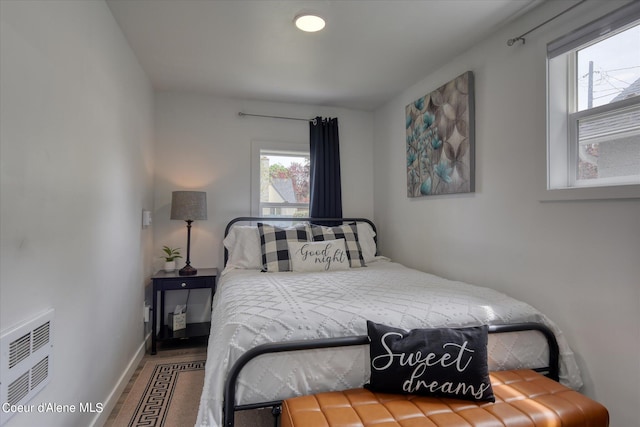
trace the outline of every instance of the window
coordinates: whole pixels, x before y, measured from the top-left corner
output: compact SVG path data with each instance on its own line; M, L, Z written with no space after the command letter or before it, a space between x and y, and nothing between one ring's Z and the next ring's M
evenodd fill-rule
M553 42L548 45L548 189L640 184L640 2L634 2Z
M255 216L284 216L309 217L309 201L310 187L309 183L310 169L309 146L293 144L257 142L253 144L252 153L252 211Z

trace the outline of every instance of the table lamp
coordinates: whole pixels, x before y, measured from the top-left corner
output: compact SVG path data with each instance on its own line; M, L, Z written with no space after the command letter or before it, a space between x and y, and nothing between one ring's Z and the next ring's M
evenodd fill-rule
M195 220L207 220L207 214L206 192L194 191L172 191L171 214L170 218L173 220L183 220L187 222L187 245L186 264L183 268L179 270L179 275L184 276L196 275L198 270L190 265L190 245L191 223Z

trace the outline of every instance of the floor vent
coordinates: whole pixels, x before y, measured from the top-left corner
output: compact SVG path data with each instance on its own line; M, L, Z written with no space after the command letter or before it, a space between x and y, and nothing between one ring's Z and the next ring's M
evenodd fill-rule
M0 425L5 423L39 392L48 384L51 376L53 343L52 338L54 310L52 309L8 331L3 331L0 337L0 403L5 410L0 411Z

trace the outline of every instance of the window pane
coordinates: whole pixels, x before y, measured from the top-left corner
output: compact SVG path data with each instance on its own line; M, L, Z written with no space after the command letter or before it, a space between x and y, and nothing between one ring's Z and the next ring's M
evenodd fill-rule
M310 162L308 156L268 152L261 152L260 161L260 211L263 216L308 216L308 208L310 187L309 182ZM287 206L290 204L299 206Z
M277 216L296 217L300 218L305 217L309 217L309 211L308 207L300 208L301 207L279 206L271 206L267 207L263 206L260 212L260 216Z
M629 177L631 182L636 182L640 176L640 104L623 110L618 110L594 116L584 117L578 121L578 161L577 180L584 180Z
M640 96L640 24L577 51L578 65L577 69L578 111L607 104L634 96Z

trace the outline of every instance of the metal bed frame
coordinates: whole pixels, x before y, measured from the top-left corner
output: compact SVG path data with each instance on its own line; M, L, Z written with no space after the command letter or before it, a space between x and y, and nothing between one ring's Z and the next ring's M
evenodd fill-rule
M272 407L272 412L275 418L275 426L277 426L277 418L280 414L282 401L272 401L253 404L235 405L236 384L239 374L248 362L259 356L266 354L315 349L343 347L362 345L368 345L370 341L367 335L342 337L312 340L303 340L262 344L247 351L235 362L228 374L224 387L223 422L223 427L234 427L235 411ZM489 333L501 333L527 331L537 331L543 334L547 341L549 349L549 361L548 366L532 369L556 381L559 381L559 347L554 333L545 325L536 323L516 323L518 324L489 325Z
M223 427L234 427L235 412L239 411L271 407L276 427L282 404L281 400L241 405L236 405L235 400L237 382L240 372L251 360L262 355L268 354L315 349L345 347L363 345L368 345L370 341L368 335L355 336L268 343L257 346L244 353L234 364L229 372L224 385L223 420ZM556 381L559 381L559 347L554 333L545 325L531 322L525 323L494 325L489 325L489 333L502 333L528 331L537 331L543 334L546 339L549 350L548 366L533 369ZM234 224L260 222L268 223L275 222L306 222L322 224L336 223L365 222L369 224L376 234L373 240L377 243L377 230L373 222L365 218L329 218L261 217L247 216L232 219L226 226L224 236L226 237ZM226 266L228 259L228 250L224 247L224 265Z

